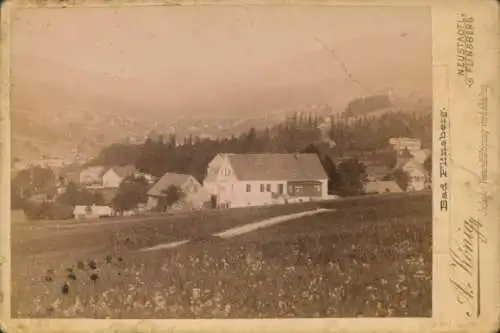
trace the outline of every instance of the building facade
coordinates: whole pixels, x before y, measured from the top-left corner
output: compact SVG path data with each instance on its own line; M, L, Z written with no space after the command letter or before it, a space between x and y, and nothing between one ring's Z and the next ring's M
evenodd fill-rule
M316 154L219 154L208 165L206 178L204 179L203 186L211 196L211 200L214 207L233 207L256 206L298 201L305 201L327 197L327 190L328 178Z

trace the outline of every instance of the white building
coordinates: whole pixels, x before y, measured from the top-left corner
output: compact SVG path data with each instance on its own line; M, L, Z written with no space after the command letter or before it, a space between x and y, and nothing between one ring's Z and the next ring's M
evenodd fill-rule
M103 174L102 179L102 187L107 188L118 188L125 177L135 175L137 169L132 165L127 165L125 166L117 166L110 168Z
M88 205L89 206L82 205L78 205L74 207L73 214L75 219L94 219L102 217L112 216L113 212L112 208L108 206L104 206Z
M219 154L208 165L206 178L204 179L203 186L211 196L212 206L217 207L232 207L255 206L287 202L304 201L327 198L327 190L328 178L317 155L313 154Z
M106 171L106 168L102 166L94 166L83 169L80 173L79 179L81 184L85 186L102 186L102 177Z
M400 137L396 138L392 138L389 140L389 144L400 154L406 149L410 152L411 155L415 155L417 152L421 151L421 140L416 138Z
M81 171L80 176L80 183L85 186L89 188L117 188L125 177L137 174L136 169L133 165L127 165L125 166L116 166L112 167L96 166L89 167Z

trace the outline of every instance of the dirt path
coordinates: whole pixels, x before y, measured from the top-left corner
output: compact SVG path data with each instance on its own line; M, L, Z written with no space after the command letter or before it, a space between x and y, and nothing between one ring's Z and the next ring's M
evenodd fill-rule
M223 238L225 239L251 232L260 229L269 227L274 225L306 216L310 216L322 213L327 212L335 211L335 209L328 209L321 208L317 209L303 212L284 215L263 220L251 223L241 226L228 229L222 232L212 234L212 236ZM141 249L140 252L149 251L155 251L165 249L169 249L177 247L185 244L189 242L189 240L181 240L181 241L159 244L158 245Z

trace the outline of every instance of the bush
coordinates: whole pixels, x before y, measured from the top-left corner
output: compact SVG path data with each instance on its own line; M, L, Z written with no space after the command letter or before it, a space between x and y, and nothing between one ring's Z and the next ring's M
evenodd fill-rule
M73 207L68 205L48 203L37 204L31 201L26 201L23 209L26 215L29 220L60 220L69 219L73 218Z
M61 220L68 219L72 219L73 217L73 208L72 206L56 204L54 204L49 207L47 214L49 219Z

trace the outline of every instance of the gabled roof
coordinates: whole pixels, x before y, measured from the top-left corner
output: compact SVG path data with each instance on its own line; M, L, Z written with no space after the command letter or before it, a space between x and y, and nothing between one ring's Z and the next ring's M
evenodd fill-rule
M410 157L398 157L397 162L396 168L403 168L408 162L412 160L412 158Z
M424 166L413 159L412 159L407 162L407 163L403 165L402 169L405 171L410 171L410 170L414 171L418 171L424 174L428 174L427 170Z
M185 184L189 179L196 180L191 175L185 174L171 173L167 172L154 184L148 192L148 195L153 196L163 196L162 191L166 189L172 185L177 186L181 186Z
M426 160L432 153L430 149L423 149L419 151L414 153L414 158L418 163L423 164Z
M137 170L135 166L133 165L126 165L124 166L115 166L111 168L110 169L114 171L117 175L123 178L136 172Z
M302 180L327 179L328 177L317 155L315 154L302 154L228 154L226 155L237 179L241 181L292 180Z
M92 167L88 167L82 170L81 169L81 173L86 173L87 175L91 174L93 177L98 178L102 177L103 175L107 170L108 169L103 166L90 166Z

